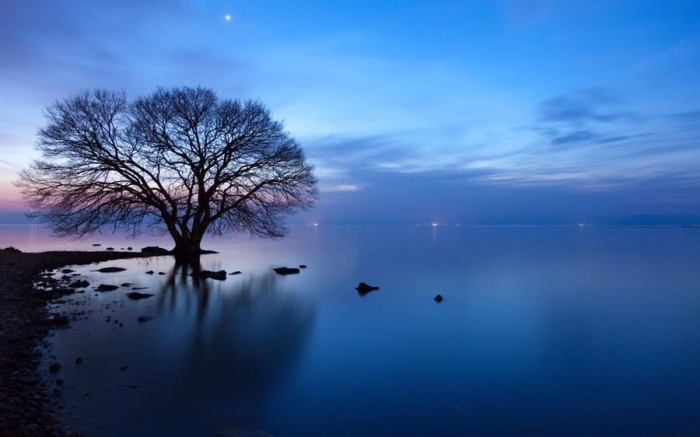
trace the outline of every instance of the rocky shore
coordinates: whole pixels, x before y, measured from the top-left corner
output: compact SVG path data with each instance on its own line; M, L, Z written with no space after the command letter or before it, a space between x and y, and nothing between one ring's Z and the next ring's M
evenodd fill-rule
M142 257L142 253L108 251L102 252L58 252L24 253L8 248L0 251L0 394L0 436L53 436L72 435L71 431L61 426L56 414L59 405L52 396L52 389L45 384L39 373L41 355L38 348L44 338L56 322L48 319L47 302L57 296L34 288L33 284L41 278L43 272L69 265L88 264L118 259Z

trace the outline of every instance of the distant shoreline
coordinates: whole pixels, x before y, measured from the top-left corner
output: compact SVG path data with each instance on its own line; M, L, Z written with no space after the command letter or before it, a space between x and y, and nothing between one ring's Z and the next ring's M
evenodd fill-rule
M3 394L0 404L0 435L71 435L72 431L63 427L59 422L57 412L61 405L50 396L53 389L40 377L41 354L38 349L41 343L50 330L56 327L49 319L47 303L61 296L54 293L38 290L32 285L39 279L46 280L42 273L66 266L90 264L112 260L148 257L139 252L101 251L92 252L82 251L54 251L27 253L11 250L0 250L0 351L0 390Z

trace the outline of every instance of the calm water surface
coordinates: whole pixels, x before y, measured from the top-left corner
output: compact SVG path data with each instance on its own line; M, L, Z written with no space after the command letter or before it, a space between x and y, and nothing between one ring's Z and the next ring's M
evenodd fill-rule
M207 245L221 253L201 257L201 268L242 272L223 281L195 281L171 257L117 261L101 264L128 268L123 273L95 273L96 265L75 268L94 285L130 283L155 296L138 302L126 299L127 286L112 292L75 294L53 310L77 314L69 329L54 331L49 350L64 366L54 378L63 378L64 421L92 435L274 435L278 436L343 435L698 435L700 429L700 229L664 228L471 227L323 227L294 227L289 237L277 242L236 238L210 240ZM41 229L0 227L0 246L12 244L24 250L91 249L94 241L118 247L151 245L155 239L120 240L98 237L76 242L49 239ZM299 275L278 276L272 267L308 265ZM353 288L362 280L382 289L361 297ZM445 297L440 305L432 300L438 292ZM154 317L149 322L136 322L141 315ZM83 364L72 363L80 355Z

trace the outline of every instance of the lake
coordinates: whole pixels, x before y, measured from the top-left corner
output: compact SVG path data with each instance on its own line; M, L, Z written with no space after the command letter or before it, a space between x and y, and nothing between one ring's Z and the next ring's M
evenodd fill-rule
M99 265L126 267L122 273L97 273L95 265L74 267L92 284L86 293L71 295L51 310L76 314L68 329L56 330L49 338L46 363L57 359L63 368L48 379L63 378L63 421L89 435L258 435L293 436L422 435L698 435L700 426L700 228L664 228L414 226L296 226L283 241L253 240L243 237L207 240L205 246L220 253L201 257L201 269L242 272L223 281L194 279L170 257L113 261ZM100 235L80 241L50 239L41 227L0 227L0 246L13 245L23 250L96 250L92 243L121 247L171 244L157 237L121 238ZM296 275L277 275L272 267L308 265ZM133 286L155 296L134 302L125 296ZM94 292L93 285L131 283L112 292ZM354 289L362 281L381 288L363 296ZM433 300L438 292L445 298L440 304ZM139 316L153 317L138 323Z

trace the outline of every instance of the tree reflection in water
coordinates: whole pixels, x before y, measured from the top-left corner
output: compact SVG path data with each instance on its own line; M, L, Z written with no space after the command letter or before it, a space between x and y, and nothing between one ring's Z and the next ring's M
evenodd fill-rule
M176 321L190 326L178 347L182 347L182 373L183 395L190 397L209 397L213 395L253 400L263 396L281 380L294 366L312 329L314 318L314 307L298 289L290 289L285 279L272 272L231 276L225 281L199 278L190 274L203 271L199 257L178 261L168 275L159 296L159 310L163 315L177 311Z

